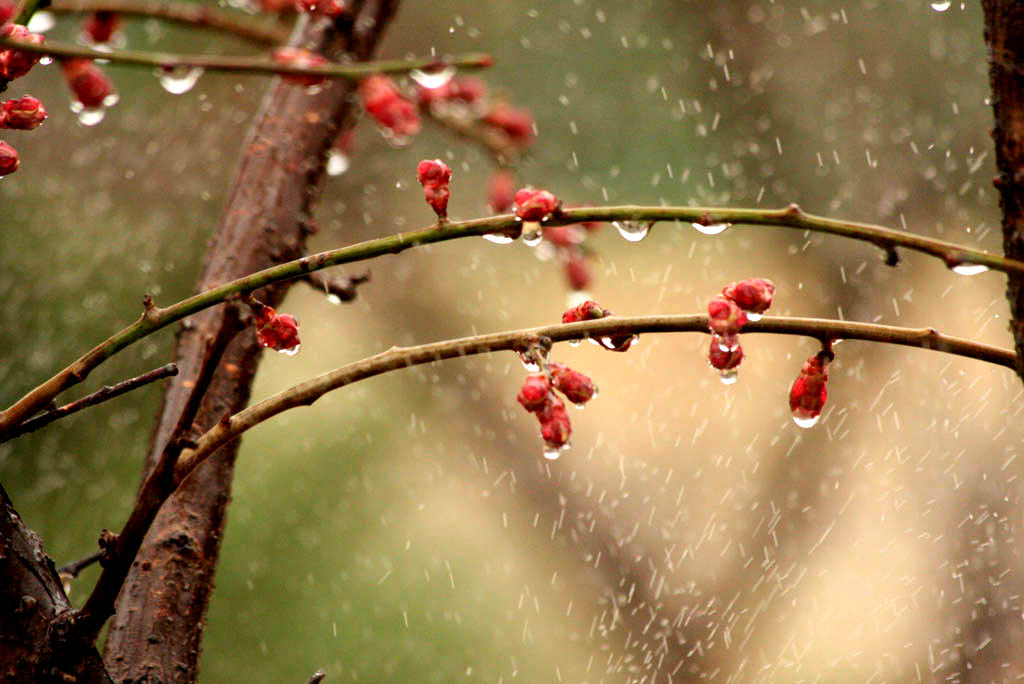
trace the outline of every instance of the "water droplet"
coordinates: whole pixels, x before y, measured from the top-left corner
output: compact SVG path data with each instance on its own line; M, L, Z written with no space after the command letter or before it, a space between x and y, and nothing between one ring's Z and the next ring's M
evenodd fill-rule
M720 379L723 385L731 385L736 383L738 379L738 371L734 368L720 371Z
M486 233L482 237L486 240L495 244L508 244L514 241L514 238L501 233Z
M800 417L794 414L793 419L796 425L802 428L810 428L816 425L820 418L820 414L809 418L804 417Z
M350 168L350 161L347 155L335 148L328 151L326 165L326 173L330 176L338 176L343 174Z
M582 342L582 339L571 339L573 340L568 340L568 344L569 346L574 348L579 347Z
M333 293L328 293L325 298L327 301L333 305L340 305L342 302L341 298L337 295Z
M199 67L178 66L169 68L164 67L157 69L154 72L164 90L175 95L184 94L193 88L204 72L203 68Z
M301 345L296 344L294 347L277 350L282 354L289 356L294 356L299 353L300 347Z
M410 77L418 84L424 88L431 89L439 88L450 82L456 72L456 67L448 65L437 69L422 70L420 69L415 69L410 72Z
M56 24L56 20L54 14L48 11L36 11L32 16L29 21L26 28L33 33L44 33L53 28Z
M106 108L102 106L98 107L86 108L80 101L73 101L70 106L71 111L76 114L78 120L81 125L89 127L99 124L105 118Z
M305 93L310 96L319 94L324 88L324 84L313 84L305 87Z
M107 108L115 106L119 101L119 95L116 93L109 94L103 99L102 104L103 107Z
M560 455L560 449L556 447L545 446L544 451L544 458L548 460L557 460Z
M937 12L945 12L950 8L951 4L951 0L936 0L930 4L931 9Z
M621 221L613 221L612 224L623 238L630 242L638 242L644 239L648 234L653 224L652 222L647 222L627 220Z
M517 352L525 370L532 373L539 372L540 370L540 365L533 360L531 356L522 352Z
M719 223L707 225L695 222L691 225L698 231L706 235L716 235L722 233L732 225L728 223Z
M541 228L540 223L536 222L524 222L521 236L524 243L525 244L530 247L535 247L542 241L543 235Z
M39 59L39 64L43 66L47 66L53 63L53 58L48 55L44 55Z
M723 352L730 353L735 351L740 346L738 335L724 336L714 335L718 344L719 349Z
M763 313L754 313L749 311L745 313L746 317L749 322L755 322L760 321L763 317Z
M951 266L951 270L959 275L970 276L980 274L988 271L989 267L979 264L962 263Z
M623 352L627 351L637 344L639 338L637 335L633 335L627 340L614 339L609 336L601 337L598 344L607 350L614 351ZM616 342L621 342L617 346Z

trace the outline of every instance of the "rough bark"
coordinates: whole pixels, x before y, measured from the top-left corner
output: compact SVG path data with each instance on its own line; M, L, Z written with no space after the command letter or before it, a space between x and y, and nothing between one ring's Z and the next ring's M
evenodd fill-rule
M995 122L993 134L998 172L995 184L1000 193L1000 204L1003 211L1003 240L1005 256L1017 259L1024 258L1024 3L1019 0L985 0L983 4L985 23L984 33L990 60L990 81ZM1017 354L1017 374L1024 382L1024 278L1009 274L1007 292L1011 316L1010 324Z
M193 682L197 675L201 636L212 590L238 442L223 447L164 505L134 563L118 601L103 657L112 676L119 682ZM204 289L302 255L310 228L309 214L323 174L323 159L350 110L353 85L337 81L313 96L303 87L276 78L266 95L245 147L222 217L210 243L198 289ZM371 0L350 4L358 18L351 23L335 25L326 20L301 20L290 44L322 52L335 59L347 52L361 61L370 58L399 0ZM261 352L251 330L238 335L227 350L196 419L196 428L205 431L224 415L245 407ZM194 378L203 359L205 342L223 327L237 325L235 308L217 307L196 316L180 329L175 354L182 378ZM149 473L170 437L191 390L178 381L167 390L155 430L143 478ZM258 293L261 300L273 305L281 300L288 284Z
M108 684L112 681L107 674L97 651L92 645L76 642L73 627L73 612L51 559L45 554L38 536L23 524L6 492L0 485L0 684L39 684L74 681L86 684Z

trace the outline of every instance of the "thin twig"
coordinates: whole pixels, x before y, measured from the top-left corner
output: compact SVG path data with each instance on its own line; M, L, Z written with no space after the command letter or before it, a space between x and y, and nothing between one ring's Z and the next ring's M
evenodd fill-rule
M481 146L495 161L500 166L509 166L518 162L524 150L523 146L515 144L510 137L497 128L484 124L478 119L471 119L459 116L438 114L427 108L421 108L425 113L426 118L466 140Z
M368 241L286 262L198 294L165 308L151 305L139 320L98 345L60 372L34 389L0 414L0 442L5 441L12 427L39 410L61 392L83 380L96 367L122 349L165 326L237 295L244 295L271 284L298 278L327 267L366 260L387 254L397 254L410 248L466 237L497 233L517 238L523 226L513 215L506 215L442 223L421 229ZM875 244L887 254L894 254L897 247L935 256L951 267L974 264L993 270L1024 275L1024 262L946 242L869 224L827 218L804 213L794 205L778 210L687 207L626 206L572 208L561 210L545 222L548 227L582 222L623 220L675 222L684 225L747 224L832 234Z
M505 350L525 351L540 341L560 342L589 337L597 339L631 334L679 332L708 332L708 318L705 314L637 317L614 317L576 323L547 326L476 336L404 348L395 347L382 353L338 368L282 391L218 423L197 441L195 449L182 454L174 477L180 482L221 445L236 438L249 429L289 409L309 405L328 392L385 372L437 361ZM936 350L1013 368L1017 356L1012 351L940 334L933 328L912 329L846 321L806 318L767 317L744 326L743 333L776 333L814 337L826 345L836 340L856 339Z
M370 272L366 271L358 275L342 277L331 277L319 272L307 274L303 279L313 289L335 297L342 302L350 302L356 299L358 286L370 281Z
M240 13L192 2L178 2L162 0L57 0L48 8L55 13L73 13L112 12L123 15L152 17L194 26L219 30L253 42L271 45L285 44L291 29L281 24L275 18L270 21L254 19Z
M111 63L171 69L178 67L198 67L204 70L267 75L305 75L322 76L329 79L359 80L373 74L400 74L419 69L430 70L450 66L465 69L486 68L494 62L491 55L472 53L445 58L421 58L357 63L348 65L332 64L316 67L302 67L279 63L265 57L258 58L212 55L191 55L125 50L102 51L63 42L49 41L42 44L31 44L7 38L1 38L0 47L16 48L20 51L48 55L58 58L81 58L105 60Z
M89 566L101 560L106 555L107 551L102 549L85 557L57 568L57 572L59 576L69 576L72 578L76 578L80 572Z
M164 378L178 375L178 369L175 363L171 363L111 386L105 386L97 391L82 398L34 417L17 426L10 435L14 437L37 430L57 420L82 410L122 395L133 390Z

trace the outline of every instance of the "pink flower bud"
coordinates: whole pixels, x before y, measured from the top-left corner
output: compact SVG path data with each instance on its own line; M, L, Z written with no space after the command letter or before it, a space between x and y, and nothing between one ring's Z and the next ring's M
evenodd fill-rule
M575 291L580 291L588 289L592 283L593 278L590 267L583 253L579 248L574 247L566 250L567 254L567 258L563 261L565 275L571 289Z
M806 425L817 418L820 414L827 400L827 388L829 355L823 352L814 355L805 361L797 378L793 384L790 393L789 402L794 419Z
M402 95L390 78L382 75L373 75L360 82L359 90L364 109L382 127L394 135L403 137L414 135L420 131L419 116L413 104Z
M568 400L575 404L586 404L594 395L597 389L589 377L561 363L550 363L550 370L554 387L565 395Z
M15 172L18 168L19 164L19 157L16 149L4 141L0 141L0 178Z
M503 132L514 145L525 147L531 143L534 137L534 121L532 116L528 111L514 108L505 103L498 103L482 118L482 122Z
M747 322L747 318L744 312L735 302L722 296L718 296L708 304L709 326L712 332L722 336L730 336L738 334L740 330Z
M602 308L596 301L588 300L563 313L562 320L563 323L570 323L603 318L612 315L611 311Z
M422 186L434 185L446 185L450 182L452 173L451 169L442 160L437 159L433 160L424 160L420 162L417 169L418 179Z
M496 213L501 213L506 211L513 206L515 194L515 180L512 174L508 170L500 169L494 172L490 178L488 192L488 202L491 209Z
M3 103L3 108L0 114L0 126L8 129L29 130L36 128L47 118L47 113L41 102L37 99L29 95L25 95L16 100L10 100Z
M766 312L771 305L776 286L769 280L761 278L751 278L741 281L732 283L723 289L723 295L737 304L743 311L759 314Z
M543 408L535 413L541 426L541 435L548 447L554 449L560 448L567 444L571 435L571 423L564 404L555 394L549 394L547 402Z
M517 396L517 400L528 412L536 412L541 410L546 406L551 387L548 377L543 373L534 373L527 376Z
M77 101L87 108L94 108L102 106L107 97L113 94L113 86L110 80L103 71L90 60L82 58L73 58L61 62L61 66L65 79Z
M324 16L331 18L336 18L345 13L347 9L345 3L340 0L295 0L295 6L297 11Z
M9 80L13 80L27 74L39 60L41 55L37 53L22 52L15 49L4 48L0 50L0 77ZM6 24L0 30L0 37L38 45L43 44L44 40L43 35L31 33L25 26L15 24Z
M87 17L83 24L83 32L92 43L102 45L108 43L119 28L121 23L121 19L118 13L108 10L100 10L93 13Z
M709 350L708 359L711 366L719 370L729 370L737 367L741 362L744 355L741 347L738 342L725 339L716 334L712 334Z
M297 352L300 342L298 334L298 324L295 318L287 314L277 314L273 307L263 306L256 311L255 322L257 330L257 340L262 347L283 351L295 350L291 353Z
M558 199L551 193L545 190L536 190L532 188L524 188L516 192L514 198L516 216L525 221L540 221L557 210L560 204Z
M329 62L323 56L305 49L285 46L277 48L271 54L272 60L278 64L303 68L312 68L326 66ZM323 76L313 75L282 74L285 81L309 87L320 85L327 79Z

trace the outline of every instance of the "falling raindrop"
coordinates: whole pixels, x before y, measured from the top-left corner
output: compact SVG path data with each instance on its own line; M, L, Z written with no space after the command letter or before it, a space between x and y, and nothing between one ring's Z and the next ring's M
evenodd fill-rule
M543 235L541 228L540 223L536 222L524 222L521 236L525 245L531 247L535 247L542 241Z
M36 11L30 19L27 25L27 29L33 33L44 33L53 28L56 24L56 19L52 12L45 11Z
M944 12L948 10L952 4L950 0L936 0L930 4L931 9L937 12Z
M486 240L495 244L508 244L514 241L514 238L502 233L485 233L482 237Z
M613 221L612 224L623 238L630 242L638 242L644 239L648 234L654 222L647 222L627 220L621 221Z
M715 223L707 225L701 223L695 222L691 225L698 231L706 235L716 235L722 233L732 225L729 223Z
M760 321L763 317L763 313L755 313L747 311L745 315L749 323L750 322L755 322Z
M427 70L415 69L410 72L410 76L416 83L424 88L430 89L434 89L442 87L449 83L457 71L454 66L444 66L439 69L431 69Z
M738 371L734 368L720 371L720 379L723 385L731 385L736 383L738 379Z
M794 414L793 419L796 425L802 428L810 428L816 425L820 418L820 414L808 418L806 417L801 417Z
M204 72L203 68L199 67L178 66L157 68L154 72L164 90L172 94L177 95L186 93L193 88Z
M282 354L289 356L294 356L299 353L300 347L301 345L296 344L294 347L277 350Z
M343 174L350 168L350 161L347 155L335 148L328 151L326 165L326 173L330 176L338 176Z
M980 274L988 271L990 267L980 264L958 263L958 264L951 266L951 270L959 275L970 276Z

